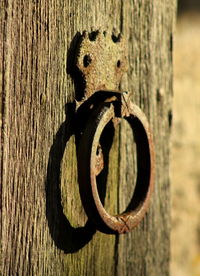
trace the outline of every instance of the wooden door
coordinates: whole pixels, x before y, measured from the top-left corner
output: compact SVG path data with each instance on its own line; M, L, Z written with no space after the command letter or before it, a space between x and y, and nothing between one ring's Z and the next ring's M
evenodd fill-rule
M1 178L1 197L2 201L1 234L1 267L2 275L148 275L169 275L169 265L170 199L169 192L169 143L172 119L172 68L173 28L175 12L175 0L140 1L126 0L128 1L54 0L47 1L41 0L2 0L1 5L1 53ZM131 92L132 101L142 108L148 119L153 133L156 156L156 177L154 190L149 211L138 227L127 235L108 235L97 231L88 223L80 198L77 177L77 163L73 119L73 104L75 97L75 86L70 73L70 58L72 54L77 35L85 30L91 31L100 29L110 32L115 28L117 32L121 32L128 43L128 73L123 77L121 88ZM134 176L130 173L133 165L134 144L130 128L124 123L115 132L109 156L109 167L108 184L105 201L106 208L110 211L123 210L133 189L128 180Z

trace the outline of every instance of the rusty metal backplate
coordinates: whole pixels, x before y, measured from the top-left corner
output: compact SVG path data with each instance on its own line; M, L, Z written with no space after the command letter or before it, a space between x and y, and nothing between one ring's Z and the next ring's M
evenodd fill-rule
M81 42L78 50L77 61L77 66L82 73L85 83L85 99L88 99L95 91L106 90L119 90L119 85L122 75L126 72L128 67L127 64L126 47L124 39L121 35L115 36L114 34L100 31L96 31L91 33L85 32L83 33Z

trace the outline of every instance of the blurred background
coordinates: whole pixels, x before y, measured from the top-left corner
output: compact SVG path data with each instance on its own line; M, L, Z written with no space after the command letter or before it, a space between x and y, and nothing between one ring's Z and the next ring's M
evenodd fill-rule
M174 124L172 136L171 171L172 189L172 203L171 201L172 208L171 251L171 276L200 276L200 0L178 0L178 14L176 26L174 57Z

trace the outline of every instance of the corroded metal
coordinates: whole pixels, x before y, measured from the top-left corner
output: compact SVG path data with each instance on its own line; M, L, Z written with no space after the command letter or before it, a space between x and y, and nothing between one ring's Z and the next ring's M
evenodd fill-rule
M100 138L103 131L106 126L111 120L115 120L118 115L115 107L117 100L112 102L105 102L95 111L88 123L85 131L82 137L79 149L79 177L82 200L87 214L96 223L98 230L108 233L125 233L131 231L143 218L148 208L153 187L154 179L154 152L151 132L146 117L139 107L131 103L127 109L126 103L121 103L123 107L122 109L121 118L126 119L132 128L135 135L138 163L136 186L130 205L124 213L117 215L110 215L105 209L101 201L98 191L96 178L99 173L96 169L96 161ZM127 185L133 185L131 178Z
M147 210L152 192L154 179L154 153L152 136L147 119L142 110L130 101L128 93L119 91L119 84L122 76L127 70L127 62L125 42L121 36L115 36L105 32L97 31L90 33L84 32L79 48L77 59L77 66L82 73L85 84L84 99L77 103L77 114L79 114L79 121L85 121L79 133L78 164L79 182L81 198L86 212L89 218L95 222L97 229L107 233L126 233L133 229L143 218ZM105 127L112 121L114 126L120 122L122 118L128 121L133 131L137 150L137 177L135 189L130 203L124 213L116 215L111 215L106 211L100 198L97 186L97 177L104 168L104 156L101 145L100 138ZM128 185L133 185L130 178ZM87 113L86 120L83 118Z
M116 36L113 34L100 31L90 33L84 32L78 51L77 66L82 73L85 81L85 99L89 98L95 91L106 90L118 90L119 83L123 74L127 71L127 61L125 41L121 35Z

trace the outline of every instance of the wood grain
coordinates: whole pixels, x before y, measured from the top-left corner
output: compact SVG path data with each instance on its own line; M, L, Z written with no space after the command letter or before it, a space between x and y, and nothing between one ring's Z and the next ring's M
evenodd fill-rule
M175 12L175 0L157 1L71 1L52 0L48 1L3 0L2 4L1 19L1 33L3 44L1 49L2 99L1 155L2 203L2 275L169 275L169 232L170 228L169 209L170 204L169 193L169 143L172 113L172 59L173 23ZM129 71L124 77L121 86L125 90L132 92L132 100L141 107L149 119L154 135L156 154L156 181L151 207L148 214L138 228L131 233L120 237L98 233L88 222L80 201L77 179L76 151L74 134L73 103L75 96L75 87L70 75L69 50L73 48L78 32L100 28L112 31L113 27L123 34L128 43ZM134 163L134 145L130 131L124 123L115 134L110 156L109 184L107 190L106 205L111 213L123 208L128 202L128 195L133 188L130 184Z

